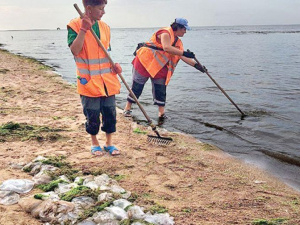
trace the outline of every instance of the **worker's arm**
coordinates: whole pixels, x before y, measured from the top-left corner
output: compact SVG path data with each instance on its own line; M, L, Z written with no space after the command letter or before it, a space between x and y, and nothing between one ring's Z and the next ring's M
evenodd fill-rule
M82 24L79 32L76 38L71 45L70 48L73 54L73 55L77 56L81 51L83 46L86 32L91 29L93 22L87 15L85 15L82 20Z
M194 58L195 56L193 52L189 52L181 50L173 46L172 47L171 39L170 35L167 33L163 33L157 37L160 37L161 43L164 50L165 51L171 54L176 55L183 56L187 58Z
M182 56L181 55L181 59L186 63L191 66L195 66L196 63L193 59Z

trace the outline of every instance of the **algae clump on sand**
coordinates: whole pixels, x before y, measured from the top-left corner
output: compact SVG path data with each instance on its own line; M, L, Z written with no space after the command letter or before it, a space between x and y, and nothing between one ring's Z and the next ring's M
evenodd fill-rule
M64 131L61 129L54 129L47 127L43 126L31 125L25 123L21 123L9 122L0 126L0 138L1 142L11 141L15 141L19 140L23 141L32 140L36 140L40 142L45 141L51 141L53 142L58 140L62 138L62 136L56 132L58 132Z

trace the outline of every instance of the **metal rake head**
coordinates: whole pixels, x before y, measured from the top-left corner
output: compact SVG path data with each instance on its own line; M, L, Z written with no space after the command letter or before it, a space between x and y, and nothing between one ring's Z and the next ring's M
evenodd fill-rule
M167 137L163 137L148 135L147 141L150 143L154 144L159 145L165 146L170 144L173 140L172 138Z

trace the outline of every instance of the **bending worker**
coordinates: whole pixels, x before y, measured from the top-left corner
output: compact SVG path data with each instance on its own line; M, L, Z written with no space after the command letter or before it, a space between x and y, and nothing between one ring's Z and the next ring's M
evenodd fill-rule
M187 30L190 30L187 19L177 17L170 27L163 28L154 33L149 42L139 44L136 52L135 53L136 56L133 61L133 79L132 90L138 99L139 98L148 79L150 78L152 82L152 88L154 105L158 105L159 114L158 112L159 121L163 121L166 117L165 113L166 95L166 88L173 74L178 61L181 59L186 63L194 67L204 73L207 69L198 64L192 59L195 58L194 52L184 51L182 42L178 37L183 37ZM130 93L127 98L127 103L123 112L125 117L131 117L131 105L135 102Z

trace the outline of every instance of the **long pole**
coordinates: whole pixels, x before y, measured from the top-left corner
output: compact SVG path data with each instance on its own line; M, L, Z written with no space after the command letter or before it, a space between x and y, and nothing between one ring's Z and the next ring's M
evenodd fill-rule
M205 72L209 77L222 92L229 100L236 108L242 115L242 117L245 117L246 115L237 105L229 96L225 91L214 79L208 72L207 69ZM196 57L194 58L197 63L201 65L197 58Z

